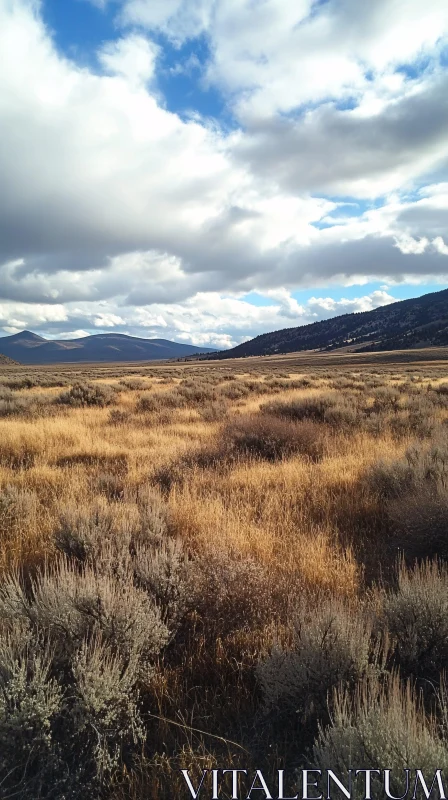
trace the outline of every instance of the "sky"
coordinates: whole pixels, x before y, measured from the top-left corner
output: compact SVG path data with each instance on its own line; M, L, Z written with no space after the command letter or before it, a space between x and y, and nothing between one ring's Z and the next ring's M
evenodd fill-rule
M0 0L0 337L27 328L49 338L68 338L112 331L225 349L267 331L300 325L344 313L368 310L399 300L448 287L448 3L444 0L275 0Z

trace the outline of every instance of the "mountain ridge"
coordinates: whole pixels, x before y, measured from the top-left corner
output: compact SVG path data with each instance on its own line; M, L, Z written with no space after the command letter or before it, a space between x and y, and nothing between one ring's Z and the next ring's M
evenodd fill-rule
M307 324L262 334L229 350L219 352L211 357L220 359L253 356L282 354L307 350L330 351L345 347L361 352L415 348L448 345L448 288L440 291L405 300L401 300L369 311L346 314Z
M96 362L140 361L161 360L186 357L215 352L213 348L199 347L163 339L146 339L118 333L95 334L74 339L60 340L48 340L27 329L16 334L0 338L0 354L19 363L31 365L36 364Z

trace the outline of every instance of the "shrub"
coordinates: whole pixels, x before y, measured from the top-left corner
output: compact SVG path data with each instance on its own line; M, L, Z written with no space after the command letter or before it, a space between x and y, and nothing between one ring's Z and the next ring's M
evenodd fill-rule
M94 492L106 497L108 500L119 501L124 499L126 485L125 476L111 472L102 472L97 476L96 481L93 485Z
M78 506L74 504L67 504L61 511L58 523L54 536L56 547L70 559L75 559L81 562L90 562L96 565L107 547L113 544L123 552L129 551L130 544L134 528L130 519L118 514L114 508L104 501L98 500L90 506Z
M404 460L400 460L392 462L387 462L381 460L373 464L367 471L365 475L364 480L370 490L376 494L380 499L387 500L399 497L410 490L414 485L415 476L409 464Z
M325 449L325 441L320 427L308 422L297 424L265 415L249 414L234 419L224 427L218 438L176 460L162 466L154 475L154 482L165 492L169 492L175 484L183 484L195 470L212 470L228 471L235 462L245 458L257 458L273 462L297 453L316 461L323 456Z
M319 714L325 714L327 693L340 684L353 687L355 683L378 664L378 651L373 639L371 625L361 614L347 608L336 600L329 600L316 609L300 608L294 621L294 647L288 651L278 648L264 661L258 665L257 672L267 709L281 714L292 715L299 713L302 719Z
M359 410L356 406L344 401L336 403L328 408L324 416L324 422L336 429L346 429L350 430L356 428L360 423L361 418Z
M159 492L152 487L144 485L137 490L136 495L124 492L122 504L111 504L99 498L90 505L78 506L68 503L61 511L58 524L55 531L55 543L58 549L69 558L74 558L83 563L89 561L97 568L111 555L111 548L127 562L129 553L134 551L138 545L149 547L160 544L167 534L167 507Z
M137 546L133 556L133 567L136 583L154 598L161 613L162 619L172 633L194 598L191 563L180 541L166 537L149 547Z
M348 389L360 391L365 391L365 384L360 382L352 378L341 377L336 379L331 382L331 387L337 390L344 390Z
M313 749L313 766L324 770L331 769L338 775L347 775L350 768L371 768L372 764L385 765L391 770L391 796L399 797L403 795L405 781L403 769L416 763L425 775L433 775L436 769L446 770L448 766L448 751L446 740L442 739L435 719L426 715L419 698L409 684L401 685L398 675L392 675L383 683L375 679L363 679L353 696L348 688L337 689L333 704L334 708L331 725L325 729L321 726L319 735ZM355 779L356 785L352 794L354 799L365 797L365 787L362 777ZM413 788L412 772L410 792ZM377 789L373 784L373 797Z
M252 630L273 618L272 587L267 571L254 560L250 558L243 558L230 551L218 548L213 553L209 553L199 561L195 575L195 609L202 619L205 627L204 632L208 640L215 642L217 637L223 637L236 630Z
M270 414L292 420L299 421L309 419L320 422L324 422L326 410L334 404L332 397L321 395L316 397L298 397L288 401L275 401L261 406L261 411Z
M130 412L117 409L112 409L109 414L108 420L109 424L116 426L120 426L125 424L131 420L131 416Z
M161 395L148 392L140 396L136 404L136 408L135 409L137 413L152 413L158 411L161 407Z
M0 386L0 417L8 417L21 416L25 417L38 416L44 414L49 415L52 410L53 397L50 395L42 394L26 396L18 395L10 390Z
M241 383L241 386L247 389L249 393L258 395L267 394L271 393L272 389L265 383L260 381L254 381L246 380ZM287 381L283 382L280 381L277 383L282 384L283 388L287 386Z
M419 443L408 449L404 458L393 462L378 462L369 468L365 476L366 484L383 499L398 497L411 490L424 489L435 490L439 487L448 487L448 441L444 435L435 440L431 446Z
M289 456L295 453L299 453L317 461L323 454L323 440L322 433L318 426L309 421L298 424L266 414L260 415L245 415L233 421L226 426L222 434L222 446L224 450L239 455L256 457L270 461L275 461Z
M139 516L139 529L134 533L133 542L133 546L141 545L150 546L160 543L166 535L168 527L168 511L167 506L160 493L153 487L145 484L138 488L136 496L136 500Z
M390 411L394 412L398 410L400 399L400 394L397 389L390 387L378 387L373 394L373 410L377 413L384 413Z
M39 385L40 381L39 382L36 378L32 378L28 376L22 377L14 377L7 379L3 379L0 385L0 395L5 389L14 391L33 388L35 386Z
M212 402L216 397L214 389L203 382L199 381L191 386L180 386L177 391L180 397L184 398L186 405L193 406Z
M444 409L448 406L448 392L445 390L448 384L444 384L444 385L434 388L429 385L427 395L428 400L436 407Z
M144 741L144 733L141 719L138 709L138 694L135 688L137 677L136 664L132 661L126 661L108 647L98 638L93 638L90 642L84 641L73 659L72 666L74 681L75 700L71 712L75 725L75 734L79 744L77 758L85 758L91 773L90 778L99 787L104 787L106 779L126 761L126 752Z
M64 768L58 736L57 724L63 703L63 692L51 674L51 652L48 646L40 648L28 638L20 635L15 631L2 638L0 645L0 779L3 797L17 797L21 800L58 797L64 785Z
M185 610L193 588L190 580L191 566L181 542L167 536L166 507L158 494L147 487L146 491L141 490L137 503L125 503L118 509L103 501L98 501L89 508L80 508L68 505L63 511L54 537L57 548L70 559L91 566L97 573L117 575L143 589L155 603L172 632Z
M75 407L86 407L95 406L102 407L110 405L115 401L115 391L111 386L103 384L75 383L70 390L61 394L58 399L59 404L69 405Z
M54 658L54 647L40 630L32 631L16 621L12 627L0 635L0 778L3 797L17 797L21 800L47 800L85 797L85 791L98 793L106 788L113 773L123 765L132 763L132 753L143 741L143 730L137 706L138 663L134 660L125 659L102 642L97 635L82 641L62 675ZM56 678L64 679L64 690Z
M181 458L179 459L174 459L168 463L161 466L155 473L153 477L154 483L166 497L176 484L181 485L187 480L193 466L190 458Z
M205 422L219 422L225 419L228 414L228 410L227 406L224 402L216 401L204 406L204 407L199 410L200 415Z
M356 402L350 402L349 398L339 399L332 394L313 397L296 398L290 401L277 401L269 403L261 407L261 411L278 417L296 421L310 420L316 422L325 422L335 427L351 426L356 423L358 416Z
M127 389L131 391L137 391L141 390L145 388L145 383L142 379L136 378L129 378L120 380L120 385Z
M53 375L44 374L42 375L36 374L32 376L21 376L13 377L3 380L0 389L0 393L3 387L14 391L30 389L37 386L48 388L57 387L62 387L67 385L67 380L62 376L57 374Z
M234 381L229 385L222 386L219 391L219 394L223 397L230 400L239 400L249 395L249 388L239 382Z
M237 459L243 456L232 447L232 442L224 437L220 439L214 439L202 446L187 453L179 458L174 459L163 465L154 473L153 479L154 483L165 495L170 492L174 485L183 485L199 470L210 470L226 472Z
M409 569L402 565L399 571L398 591L386 593L383 609L384 619L394 641L394 655L397 663L405 674L436 681L441 671L446 668L448 657L448 572L446 567L434 562L427 562Z
M111 453L82 451L58 458L56 462L57 467L70 468L80 466L92 471L103 470L122 477L128 474L128 458L126 453Z
M388 420L388 424L393 435L398 438L413 435L422 438L429 438L435 435L437 424L436 420L430 411L426 411L422 410L405 411L405 410L398 412Z
M133 659L145 663L157 654L167 641L168 632L161 620L159 611L150 597L142 590L133 586L131 573L121 579L108 574L96 573L91 567L75 568L60 560L52 571L48 568L39 572L33 582L31 595L27 597L17 577L9 575L0 588L0 607L6 624L29 621L35 629L47 632L55 649L55 657L61 665L69 663L74 653L84 639L100 634L104 642L115 652L127 659Z
M441 485L433 488L424 486L417 488L390 502L387 509L393 533L391 541L392 546L403 553L407 560L411 560L438 557L448 559L448 490Z
M31 398L26 398L18 396L8 389L4 389L0 386L0 417L6 417L24 415L30 411L32 403Z
M165 409L173 410L187 407L189 403L188 398L183 394L179 392L176 387L172 391L154 394L149 392L141 395L136 405L136 413L150 413L159 412Z

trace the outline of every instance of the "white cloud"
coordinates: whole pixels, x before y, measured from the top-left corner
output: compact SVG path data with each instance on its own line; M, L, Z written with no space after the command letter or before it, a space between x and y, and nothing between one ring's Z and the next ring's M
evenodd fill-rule
M263 295L268 298L271 298L279 302L279 310L281 315L288 318L297 318L306 314L305 308L297 302L285 288L280 288L278 289L264 290Z
M126 321L119 316L115 314L111 313L100 313L94 318L93 323L94 327L103 328L116 327L120 325L125 325Z
M204 346L215 347L224 350L236 345L238 342L234 340L230 334L217 333L212 331L211 332L203 333L194 332L190 334L182 333L177 336L177 341L185 341L197 346Z
M383 290L377 290L368 295L352 299L343 299L336 301L331 298L310 298L307 305L316 316L320 319L341 314L370 311L376 308L396 302L395 298Z
M123 77L131 84L136 86L147 83L154 75L156 59L159 53L159 47L141 35L133 34L119 40L105 43L98 53L99 60L106 72Z
M0 326L9 332L21 330L31 327L36 327L41 328L53 323L59 324L64 323L68 320L68 311L64 306L58 305L31 304L23 303L10 303L0 303Z
M120 16L121 22L126 25L132 25L137 24L152 29L160 30L167 34L179 44L187 38L193 37L209 29L214 13L213 0L165 0L126 0L121 3L122 9Z
M448 244L446 244L444 240L440 235L433 240L433 246L436 250L439 253L447 257L448 253Z
M420 255L425 252L429 244L429 240L426 238L416 239L411 236L404 234L402 234L396 237L396 245L402 254L407 255Z
M311 286L316 293L337 282L345 286L359 283L440 280L447 274L448 185L441 177L448 161L448 80L436 61L448 27L448 7L445 1L385 0L364 4L350 0L332 0L318 7L312 0L163 0L128 0L120 6L121 37L100 47L98 72L62 57L53 43L34 0L0 0L0 298L3 330L34 326L53 335L113 328L201 343L236 342L266 330L298 324L329 314L375 307L391 300L386 290L343 302L317 298L314 306L298 303L290 291ZM150 37L161 30L177 43L204 31L209 38L211 56L206 78L220 87L240 118L241 126L229 134L198 117L187 122L165 108L157 84L159 46ZM412 79L396 66L428 58L428 69ZM270 307L257 307L239 298L255 288L273 301ZM361 214L354 200L372 201ZM333 196L344 196L349 207Z
M356 0L335 0L319 5L317 0L267 0L255 3L251 0L122 0L121 20L126 24L137 23L151 30L161 30L177 42L204 32L210 37L212 55L207 78L234 96L239 112L244 116L264 116L277 110L288 111L301 104L333 97L367 94L372 110L375 93L380 97L394 96L402 90L403 76L395 73L395 67L421 59L436 48L448 31L448 10L445 0L410 0L404 5L402 0L377 0L373 3L360 3Z
M51 336L48 338L54 338L62 340L69 340L79 338L83 338L89 336L89 332L88 332L81 329L79 330L70 331L59 333L55 336Z

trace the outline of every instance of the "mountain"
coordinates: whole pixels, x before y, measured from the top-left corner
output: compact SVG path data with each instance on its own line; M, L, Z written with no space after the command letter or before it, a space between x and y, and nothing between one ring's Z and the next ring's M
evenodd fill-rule
M332 350L343 347L360 352L403 349L448 345L448 288L441 291L406 300L400 301L366 312L347 314L330 319L261 335L230 350L221 352L212 358L228 358L286 353L307 350Z
M48 340L30 331L23 331L17 334L0 338L0 353L23 364L75 363L82 362L113 362L142 361L179 358L206 353L214 352L213 348L197 347L161 339L144 339L121 334L101 334L68 340Z

